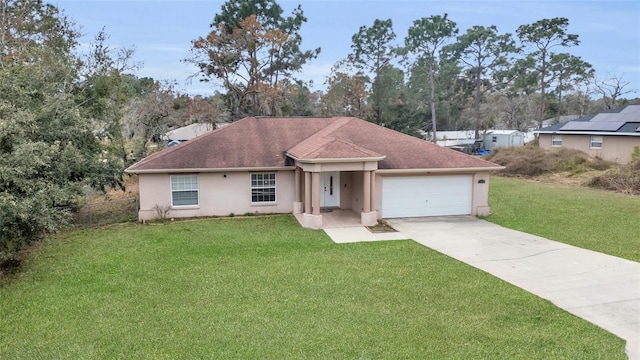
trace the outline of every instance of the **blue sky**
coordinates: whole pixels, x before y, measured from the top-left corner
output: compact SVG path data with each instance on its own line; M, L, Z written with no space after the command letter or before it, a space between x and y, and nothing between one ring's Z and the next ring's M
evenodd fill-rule
M474 25L496 25L500 33L509 32L514 34L519 25L529 24L544 18L565 17L570 21L569 32L579 35L581 43L578 47L568 48L569 52L592 64L600 78L610 75L622 76L629 84L625 90L634 90L625 97L640 97L640 1L481 1L427 1L302 0L298 1L279 0L287 15L299 3L309 21L302 26L303 49L322 48L320 56L307 65L299 77L305 80L313 80L315 89L324 89L323 83L332 66L350 52L351 38L362 25L371 26L375 19L392 19L398 42L402 42L413 21L420 18L448 13L450 19L456 22L461 34ZM224 1L140 0L56 0L51 2L82 26L84 35L82 42L88 44L103 26L110 36L109 43L114 47L132 47L136 50L134 60L142 65L136 75L152 77L157 80L176 80L180 90L193 94L210 95L217 89L213 84L186 80L196 69L180 61L189 56L190 42L200 36L205 36L210 30L209 26Z

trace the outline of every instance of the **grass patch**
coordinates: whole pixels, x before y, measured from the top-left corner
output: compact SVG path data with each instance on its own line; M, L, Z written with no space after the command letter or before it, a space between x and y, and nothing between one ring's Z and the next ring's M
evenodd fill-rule
M334 245L323 232L300 228L292 216L278 216L204 220L148 225L120 225L109 228L80 230L59 236L33 252L21 272L8 278L0 288L0 353L3 359L66 358L120 358L153 359L197 358L234 359L341 359L364 358L387 359L526 359L541 358L570 359L591 358L624 359L624 341L613 335L552 305L552 304L489 275L408 240Z
M503 226L580 247L640 262L640 198L600 190L552 185L511 178L493 177L491 181L489 201L492 214L486 219Z

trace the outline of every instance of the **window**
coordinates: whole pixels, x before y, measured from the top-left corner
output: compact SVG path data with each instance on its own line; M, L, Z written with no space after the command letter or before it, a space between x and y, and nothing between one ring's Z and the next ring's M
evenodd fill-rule
M251 202L255 204L268 203L276 203L276 173L251 173Z
M497 142L497 136L492 136L492 142L495 143Z
M602 136L591 136L590 147L590 148L595 149L600 149L602 148L603 138Z
M561 147L562 145L562 136L560 135L552 135L551 142L552 147Z
M172 206L183 206L198 205L198 175L175 175L171 177Z

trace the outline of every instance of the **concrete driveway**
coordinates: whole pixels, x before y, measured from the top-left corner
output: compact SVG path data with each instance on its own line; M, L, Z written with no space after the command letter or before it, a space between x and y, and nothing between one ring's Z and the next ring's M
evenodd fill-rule
M597 325L627 341L626 351L630 359L640 360L640 263L568 245L506 228L469 216L453 217L389 219L388 223L398 231L421 244L480 269L549 301L571 313Z

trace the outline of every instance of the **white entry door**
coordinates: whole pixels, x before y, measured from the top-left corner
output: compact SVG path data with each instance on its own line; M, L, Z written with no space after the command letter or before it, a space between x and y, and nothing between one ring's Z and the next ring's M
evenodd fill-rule
M322 207L339 207L340 201L339 191L340 189L339 172L321 172L320 205Z

